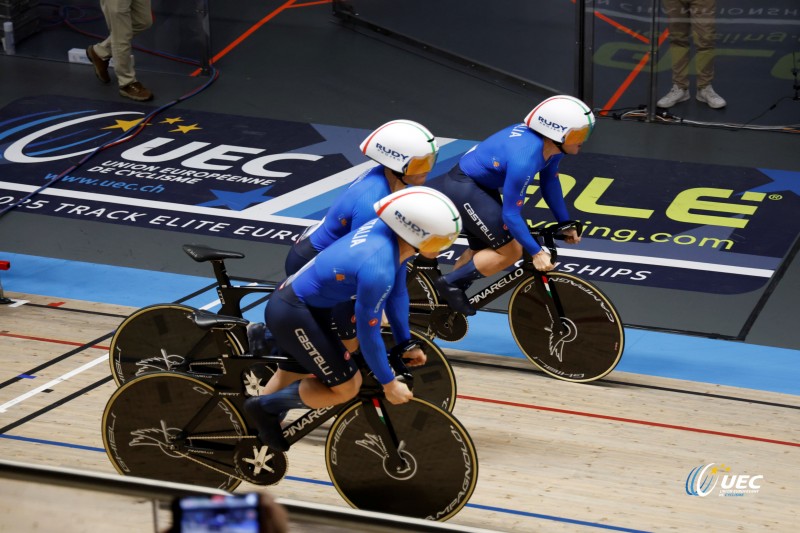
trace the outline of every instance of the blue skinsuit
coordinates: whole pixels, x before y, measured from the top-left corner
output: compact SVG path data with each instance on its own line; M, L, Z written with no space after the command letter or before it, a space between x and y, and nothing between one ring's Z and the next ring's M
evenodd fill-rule
M537 172L543 198L559 222L570 220L558 177L558 167L563 155L559 153L546 161L542 157L543 138L521 122L503 129L489 137L462 156L457 167L484 190L501 190L503 196L502 205L502 220L484 222L501 231L503 223L511 235L533 256L542 249L531 236L521 213L526 197L527 189ZM465 202L475 203L475 197L459 198L469 193L465 190L460 193L445 186L434 186L449 195L458 206L466 225L469 220L469 214L462 211ZM477 214L482 217L479 204L472 206ZM452 179L449 174L438 182Z
M399 262L399 247L394 232L379 219L374 218L361 227L334 242L287 280L267 307L266 322L280 347L292 355L307 369L329 384L336 384L329 380L324 368L309 362L308 343L297 342L297 330L302 331L314 346L328 346L318 351L324 359L332 361L331 366L341 364L336 358L341 356L330 342L330 328L324 320L310 320L308 310L327 309L355 298L356 331L363 357L381 385L394 380L394 374L388 362L380 327L382 315L385 309L395 340L399 343L411 339L408 323L409 302L406 284L406 266ZM348 369L335 381L342 382L353 372L353 365L348 362ZM292 291L296 297L294 306L287 304L286 291Z

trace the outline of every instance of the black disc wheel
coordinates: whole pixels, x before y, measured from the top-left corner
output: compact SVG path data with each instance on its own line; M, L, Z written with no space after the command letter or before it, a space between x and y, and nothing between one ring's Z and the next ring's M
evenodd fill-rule
M563 309L563 317L557 314L550 295L539 280L532 277L522 281L512 293L509 304L509 324L516 343L528 359L547 374L562 380L576 382L586 382L600 379L614 369L620 360L624 347L624 330L618 314L610 300L595 286L575 276L564 273L552 272L547 275L551 290L556 292Z
M336 489L349 504L355 508L433 520L445 520L456 514L469 500L477 483L478 469L477 457L473 443L463 426L449 413L415 397L411 402L396 406L383 402L377 415L389 420L398 440L399 446L395 446L374 429L362 402L354 403L337 417L329 432L326 447L326 461L329 473ZM387 448L393 446L403 460L399 467L392 465ZM371 405L366 409L377 409Z
M193 374L197 377L213 379L222 372L218 359L222 351L215 341L212 333L197 327L189 318L197 309L175 304L160 304L143 308L133 313L121 323L112 340L109 351L109 356L112 375L118 386L134 378L152 372L174 371ZM229 346L229 353L234 356L245 352L246 333L242 327L242 331L233 330L225 335Z
M103 414L102 431L104 446L111 462L121 474L166 481L186 483L232 491L242 482L237 476L235 458L238 445L245 439L251 443L258 443L257 439L248 437L244 420L228 400L214 395L213 390L209 385L195 378L175 373L152 373L132 380L116 390L107 404Z

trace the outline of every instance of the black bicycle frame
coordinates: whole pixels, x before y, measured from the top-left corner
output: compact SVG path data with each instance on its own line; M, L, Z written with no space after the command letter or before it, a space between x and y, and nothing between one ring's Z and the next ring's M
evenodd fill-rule
M221 357L222 375L214 385L214 393L204 407L198 412L181 432L176 440L183 441L222 397L244 397L239 391L241 370L238 365L251 365L256 362L265 364L272 363L276 364L287 360L286 356L271 355L262 357ZM370 425L384 442L391 443L387 448L389 464L395 468L405 464L405 460L400 456L399 449L400 442L395 433L390 420L387 416L378 417L377 410L385 413L383 393L376 381L374 385L363 385L357 396L364 409L366 418ZM289 444L293 444L330 419L336 416L354 402L346 402L339 405L309 410L283 429L283 434ZM241 324L242 319L238 320L206 312L200 311L193 314L192 319L199 327L210 330L223 353L230 353L230 347L224 333ZM389 361L398 376L402 376L410 388L413 388L413 378L399 355L390 354ZM353 354L360 369L366 368L366 364L360 354Z
M235 252L224 252L197 245L184 245L183 249L191 258L198 262L210 262L212 266L217 283L216 291L221 304L218 314L236 317L242 317L241 300L247 295L261 293L266 295L265 300L276 290L278 284L262 283L246 286L233 284L229 276L224 262L225 258L243 258L243 255ZM207 258L203 257L203 253L218 253L224 254L224 257L217 257ZM252 305L258 305L261 300Z
M524 250L522 259L516 262L513 270L484 288L469 297L469 302L475 310L480 309L516 287L517 283L528 274L534 275L534 279L538 280L550 298L543 299L549 307L552 303L551 314L560 318L564 317L563 308L555 286L550 284L546 273L533 268L532 257L528 251ZM551 262L555 263L557 259L557 248L554 241L558 237L557 233L564 229L573 227L577 229L579 236L582 232L582 227L580 223L575 221L568 221L555 226L553 230L532 230L530 234L536 238L541 237L545 242L541 245L550 252ZM555 326L559 329L555 332L563 336L566 332L562 320L555 320Z

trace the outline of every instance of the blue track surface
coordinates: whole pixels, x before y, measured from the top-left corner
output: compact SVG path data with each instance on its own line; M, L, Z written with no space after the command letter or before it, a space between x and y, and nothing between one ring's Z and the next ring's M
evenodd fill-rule
M748 344L627 328L624 355L616 370L627 372L776 392L800 395L800 368L797 364L799 351ZM179 300L212 284L213 280L209 278L173 274L16 254L3 253L1 259L11 261L12 269L2 273L3 288L9 291L138 307ZM470 320L469 335L455 344L438 341L442 347L485 353L489 348L495 356L522 357L512 339L505 314L481 312ZM205 306L216 299L215 291L207 291L184 303L197 307ZM263 320L263 309L257 308L245 315L251 320Z

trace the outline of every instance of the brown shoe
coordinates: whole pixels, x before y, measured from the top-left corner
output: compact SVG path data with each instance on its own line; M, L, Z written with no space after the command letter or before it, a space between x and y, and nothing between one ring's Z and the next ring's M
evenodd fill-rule
M135 81L123 86L121 86L119 90L120 95L138 101L147 101L153 99L153 93L148 89L143 86L139 81Z
M95 72L97 77L101 82L106 84L110 82L110 77L108 71L110 59L103 60L94 52L92 44L86 48L86 53L88 58L94 67Z

